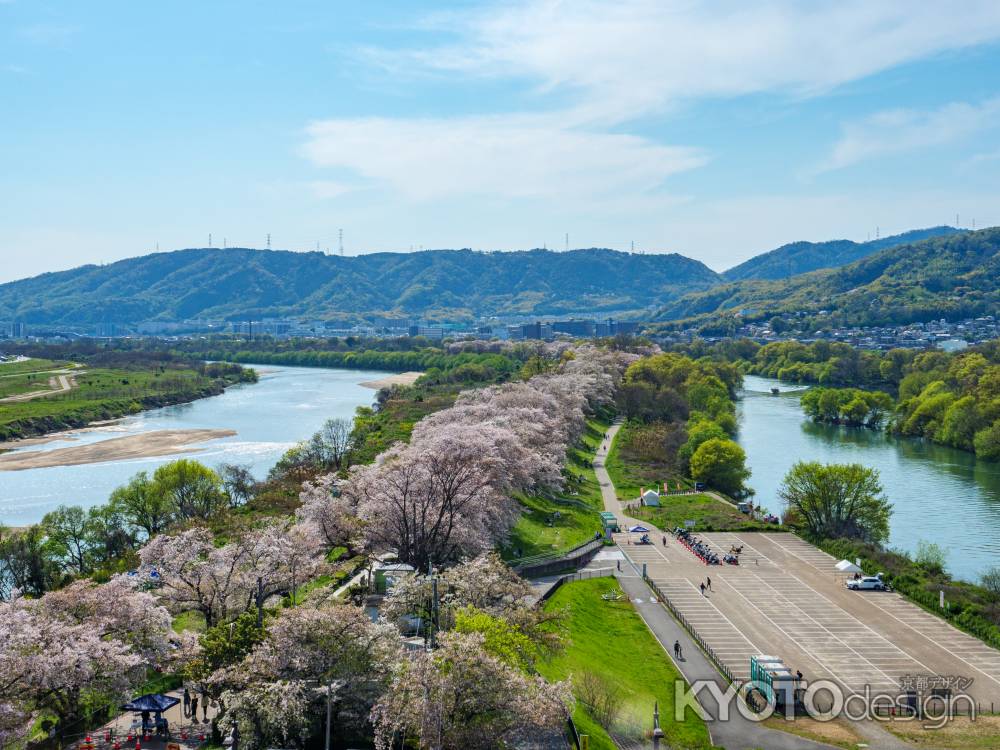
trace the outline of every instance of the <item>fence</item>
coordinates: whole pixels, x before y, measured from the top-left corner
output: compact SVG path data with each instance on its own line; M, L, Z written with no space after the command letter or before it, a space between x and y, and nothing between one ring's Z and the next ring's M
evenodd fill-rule
M730 684L737 683L737 679L729 668L701 636L657 585L657 584L646 576L645 581L664 605L695 641L716 668ZM745 698L748 704L756 712L760 712L763 708L754 694L748 689L745 693Z
M544 572L543 568L549 567L557 563L564 563L568 566L574 564L598 551L603 545L603 538L595 538L569 549L540 554L510 562L511 567L514 571L523 576L528 576L532 574L540 574Z
M539 603L547 601L563 584L575 581L578 581L601 577L613 577L616 570L615 568L599 568L601 569L585 570L562 576L556 580L553 584L539 599Z

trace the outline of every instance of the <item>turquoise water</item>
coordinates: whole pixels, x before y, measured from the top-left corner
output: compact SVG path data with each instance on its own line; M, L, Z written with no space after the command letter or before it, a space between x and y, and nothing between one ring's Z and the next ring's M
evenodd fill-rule
M327 418L352 417L358 405L371 405L376 391L359 384L385 376L381 372L285 367L262 365L259 383L230 387L224 394L182 405L160 408L125 418L115 424L71 433L75 440L61 440L22 450L43 451L157 430L207 428L236 430L235 436L199 444L185 453L157 458L125 460L83 465L0 472L0 524L22 526L39 521L46 512L61 504L75 504L87 507L105 502L112 490L141 470L151 471L164 463L180 457L192 457L212 466L226 462L250 465L256 477L262 478L290 446L314 433Z
M832 463L860 463L878 469L887 495L895 507L891 522L890 546L913 552L921 539L938 543L948 552L948 570L957 577L975 581L984 569L1000 562L1000 463L978 461L972 454L914 439L899 439L869 430L816 424L803 415L798 401L803 388L749 375L745 378L743 398L737 403L740 416L739 441L747 453L752 475L749 484L757 491L756 500L780 515L781 503L776 493L783 477L796 460L813 460ZM776 396L770 394L771 387L780 387L782 392Z

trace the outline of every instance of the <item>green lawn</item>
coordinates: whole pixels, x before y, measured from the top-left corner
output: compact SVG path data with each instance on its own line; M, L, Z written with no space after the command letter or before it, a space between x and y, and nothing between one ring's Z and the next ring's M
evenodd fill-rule
M571 548L584 542L601 530L599 512L604 509L601 494L591 463L595 452L609 423L606 419L593 419L588 421L581 445L572 447L568 452L566 465L570 480L562 492L554 492L546 496L519 496L518 500L528 512L521 515L512 532L510 541L502 551L505 559L514 559L518 550L523 557Z
M0 378L9 375L31 373L54 369L61 369L67 367L70 363L63 361L56 361L38 358L32 358L18 362L10 362L0 364Z
M563 585L545 605L546 610L565 610L564 625L567 642L565 650L539 666L540 672L549 680L562 680L591 671L619 689L624 701L615 731L622 734L652 730L653 701L659 701L662 728L666 735L666 746L674 748L711 748L707 727L689 708L683 722L673 721L674 683L681 677L663 649L650 632L629 601L603 601L601 595L619 587L613 578L599 578ZM603 728L578 704L573 716L579 732L590 734L590 750L614 750L615 746Z
M660 529L671 531L676 527L683 526L686 520L696 521L695 531L722 531L781 530L777 526L756 521L739 511L736 507L705 494L661 496L662 507L642 507L632 513L635 517L648 521Z

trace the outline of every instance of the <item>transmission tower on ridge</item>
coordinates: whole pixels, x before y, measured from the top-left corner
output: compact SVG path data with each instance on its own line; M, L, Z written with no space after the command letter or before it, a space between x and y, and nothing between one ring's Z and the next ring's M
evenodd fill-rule
M266 245L268 250L272 249L271 248L271 237L270 233L267 233L266 240Z
M344 255L343 234L343 230L342 228L338 230L338 240L339 244L338 246L339 254L341 257Z

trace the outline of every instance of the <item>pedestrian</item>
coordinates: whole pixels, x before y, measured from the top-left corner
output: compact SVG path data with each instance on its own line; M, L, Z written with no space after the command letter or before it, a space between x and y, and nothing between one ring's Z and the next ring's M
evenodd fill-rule
M187 687L185 687L183 693L183 713L184 717L188 717L190 714L190 710L191 696L189 691Z
M707 589L712 592L712 587L711 578L707 576Z
M681 648L679 640L675 640L674 647L675 660L680 658Z
M207 722L207 715L209 707L210 702L209 697L203 689L202 694L202 708L204 721Z
M705 596L706 587L703 581L701 584L700 582L700 590L703 596Z
M667 539L665 534L664 536L663 534L662 539L663 546L667 547Z
M191 697L191 717L194 723L198 723L197 716L198 703L199 699L197 693Z
M796 682L801 683L803 679L803 674L800 670L796 670Z

